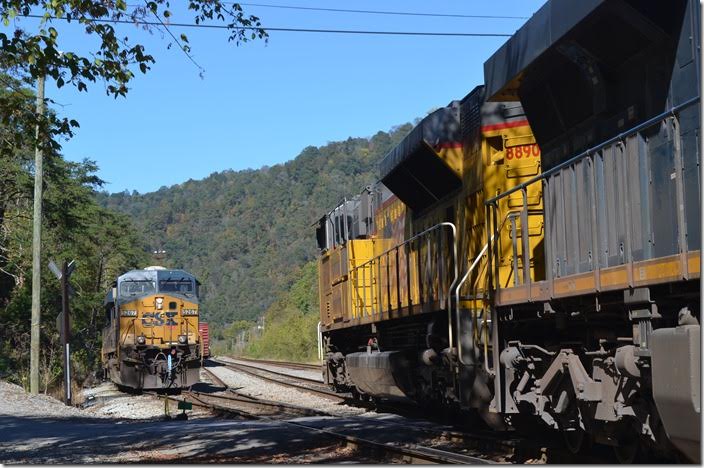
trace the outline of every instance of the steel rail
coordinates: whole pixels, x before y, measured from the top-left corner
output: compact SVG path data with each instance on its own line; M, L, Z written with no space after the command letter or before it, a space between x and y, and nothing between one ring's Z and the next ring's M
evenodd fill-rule
M258 378L282 385L296 388L308 393L315 393L331 399L343 401L348 401L350 398L331 391L317 388L313 388L291 382L287 382L260 374L246 369L246 367L253 367L248 365L226 363L222 361L214 361L220 363L225 367L230 368L236 371L243 372ZM302 380L304 379L289 375L263 369L257 369L288 378ZM310 383L323 384L319 381L313 381L310 379L305 379Z
M325 385L322 380L314 379L307 377L299 376L273 370L256 366L251 364L246 364L239 362L217 361L221 364L230 365L240 366L258 370L259 371L267 372L272 374L277 375L295 380L306 383L321 385Z
M200 368L206 372L206 373L213 383L218 387L222 387L226 389L228 388L228 385L214 373L210 370L204 366Z
M441 464L490 464L495 462L482 458L430 447L413 444L409 446L394 445L375 441L314 426L298 421L290 421L278 419L269 416L253 413L236 408L203 401L203 393L195 395L189 391L186 396L192 400L191 404L222 412L231 413L250 420L258 420L274 422L301 428L319 433L361 448L370 448L384 452L402 456L405 461ZM162 395L158 397L173 401L182 401L172 397ZM252 402L264 406L269 406L269 402L256 401ZM214 395L204 395L212 397Z
M443 450L419 445L403 446L393 445L351 435L335 432L328 429L319 428L298 422L288 421L283 421L287 424L309 429L362 447L371 447L383 451L403 456L409 462L426 462L437 464L493 464L494 462L490 460Z
M287 367L292 369L311 370L322 370L322 364L317 364L294 362L261 359L257 359L242 357L231 358L238 361L245 361L254 363L258 363L282 367Z
M330 414L322 411L284 403L254 398L245 398L236 393L233 395L228 395L212 394L194 391L191 391L187 394L192 395L201 400L210 398L218 400L222 400L234 402L237 404L242 404L246 406L250 406L266 408L270 408L285 412L288 414L299 416L333 416Z

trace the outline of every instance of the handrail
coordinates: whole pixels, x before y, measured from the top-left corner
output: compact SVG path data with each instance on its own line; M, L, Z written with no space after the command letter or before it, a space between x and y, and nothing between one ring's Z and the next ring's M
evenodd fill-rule
M321 329L322 323L320 320L317 325L317 337L318 353L318 357L320 361L323 361L324 355L323 357L322 336L322 331Z
M499 200L520 190L522 190L536 182L544 179L558 171L606 147L643 130L661 121L668 116L673 116L681 110L699 101L700 97L696 96L648 120L597 145L585 151L530 179L486 201L485 205L495 204Z
M459 312L460 296L460 291L463 285L466 281L473 270L480 261L485 252L487 251L490 244L494 239L496 234L501 230L508 219L517 212L512 211L507 213L499 227L484 246L460 281L458 282L454 291L455 295L455 317L457 330L460 330ZM462 343L461 339L458 339L458 352L457 354L459 362L465 366L469 365L462 360ZM470 330L469 335L474 339L473 321L470 321ZM451 296L450 294L449 300L451 300Z
M467 279L469 275L477 265L488 248L490 242L487 242L482 249L458 284L455 290L455 309L456 313L455 315L456 327L458 331L460 330L459 309L459 292L462 286ZM460 363L466 366L469 365L462 360L462 341L458 336L458 351L457 355ZM470 320L470 328L469 335L473 337L473 324ZM493 241L493 235L491 240Z
M202 335L200 331L200 327L197 327L197 335L199 340L200 356L201 367L203 367L204 357L204 341Z
M458 279L457 244L457 228L453 223L447 222L441 222L388 249L364 263L355 267L351 270L355 278L358 278L357 271L361 269L364 276L366 278L365 269L376 262L380 262L381 258L388 255L394 251L398 252L400 248L408 245L431 232L438 230L444 227L449 228L452 233L454 276L445 296L447 300L449 335L449 344L451 349L454 345L452 336L452 322L451 293ZM410 271L405 272L410 279ZM364 296L364 301L366 302L366 290ZM366 289L366 280L364 280L365 286ZM367 308L365 303L364 309Z
M353 269L356 270L366 266L368 264L372 263L378 259L403 246L432 231L440 227L446 226L451 228L453 233L453 238L456 234L456 228L453 223L447 222L443 222L435 225L419 233L408 239L402 243L396 245L388 249L375 257L360 265L359 265ZM455 251L456 254L456 248Z
M499 229L500 231L502 229L505 222L510 219L511 221L512 248L512 258L514 282L514 286L519 286L518 263L517 233L515 223L515 219L523 216L523 208L519 211L512 211L507 214ZM524 277L523 284L526 284L530 278L530 267L529 258L525 254L527 251L525 242L523 246L524 254L523 263L526 264L522 266ZM532 210L528 209L526 219L531 216L544 216L543 210ZM530 236L529 227L528 225L525 231L528 237ZM523 226L521 226L521 237L523 237Z

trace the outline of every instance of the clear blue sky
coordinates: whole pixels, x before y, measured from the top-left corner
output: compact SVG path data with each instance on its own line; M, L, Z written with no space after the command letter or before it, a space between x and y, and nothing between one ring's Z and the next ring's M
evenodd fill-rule
M183 30L189 37L194 57L205 70L204 77L177 47L167 50L168 37L142 31L130 25L116 25L118 34L145 45L157 62L148 74L137 76L126 99L106 97L101 82L91 86L88 93L80 93L70 86L58 91L53 83L47 84L47 95L63 105L58 113L79 120L81 127L74 138L64 144L64 154L69 160L94 159L108 191L136 190L143 193L227 169L257 168L291 160L305 147L353 137L364 137L425 115L429 110L461 97L483 81L483 63L507 38L366 36L272 32L268 44L253 42L238 46L227 42L226 30ZM244 6L245 12L260 16L263 26L338 29L514 33L526 20L415 17L287 10ZM531 16L542 4L544 0L384 1L261 0L261 3L317 7L483 15ZM95 42L79 26L56 23L63 50L84 50ZM174 22L193 22L191 18L174 3ZM35 29L37 20L23 19L20 25Z

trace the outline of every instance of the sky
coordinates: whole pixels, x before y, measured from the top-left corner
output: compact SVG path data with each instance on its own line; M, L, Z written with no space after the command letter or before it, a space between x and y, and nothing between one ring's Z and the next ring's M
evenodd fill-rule
M171 38L130 25L114 25L119 35L144 45L157 62L145 76L138 72L125 99L108 97L101 82L91 85L87 93L68 86L58 89L50 79L45 90L60 115L79 121L80 127L72 139L63 143L63 155L70 160L94 159L108 192L135 191L145 193L228 169L238 170L268 166L294 159L305 148L353 137L366 137L426 115L428 111L463 97L483 81L483 62L506 41L506 37L454 37L355 35L271 32L268 42L256 41L237 46L228 42L226 30L186 29L173 28L174 34L187 33L195 60L204 69L203 73L176 47L167 48ZM260 16L263 27L449 32L514 33L527 19L486 19L345 13L270 8L243 4L244 13ZM321 0L256 0L258 5L285 5L364 10L474 15L500 15L529 17L542 5L543 0L436 0L431 2L416 0L366 0L325 2ZM95 38L85 34L80 26L57 21L53 25L58 31L62 51L88 52L96 43ZM172 2L173 22L193 23L193 18L179 2ZM38 28L38 20L24 18L16 24L30 30Z

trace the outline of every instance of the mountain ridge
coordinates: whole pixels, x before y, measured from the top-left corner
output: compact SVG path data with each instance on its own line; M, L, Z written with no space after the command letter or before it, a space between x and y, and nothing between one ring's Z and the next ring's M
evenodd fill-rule
M407 123L366 138L355 137L318 147L308 146L292 160L258 169L230 170L215 172L200 180L193 179L144 194L124 192L100 194L99 201L105 207L128 214L141 235L144 250L165 249L166 257L161 262L167 267L183 268L195 274L203 284L203 317L216 325L224 325L239 320L254 320L265 312L279 294L291 286L304 265L315 258L316 250L313 223L344 197L358 192L378 177L378 163L411 129L412 125Z

